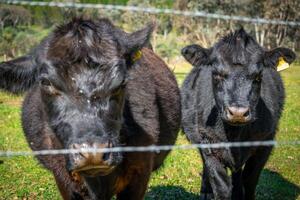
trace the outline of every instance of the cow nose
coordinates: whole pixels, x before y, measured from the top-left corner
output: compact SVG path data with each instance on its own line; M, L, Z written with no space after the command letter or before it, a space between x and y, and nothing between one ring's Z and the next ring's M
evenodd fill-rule
M231 106L233 107L228 107L226 111L227 111L227 117L229 121L234 122L239 122L244 123L249 121L250 119L250 111L249 107L235 107Z
M83 151L72 155L73 164L73 168L72 171L77 172L79 172L88 175L92 175L90 176L97 174L104 175L111 171L113 167L109 165L109 161L112 157L112 153L94 152L86 152L83 150L91 149L95 149L110 148L113 146L109 143L94 143L90 144L86 143L76 144L76 143L71 145L71 148L75 150L81 150Z

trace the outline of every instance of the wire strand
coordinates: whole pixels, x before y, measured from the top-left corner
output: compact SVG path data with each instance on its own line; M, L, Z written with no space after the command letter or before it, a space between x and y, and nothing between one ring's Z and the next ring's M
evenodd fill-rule
M63 2L48 2L30 1L8 0L0 0L0 3L19 5L38 6L58 7L61 8L73 8L78 9L80 8L95 9L118 10L123 11L138 12L154 14L161 14L178 15L190 17L199 17L215 19L229 20L245 22L257 24L268 24L279 25L296 26L300 26L300 22L296 21L288 21L273 19L257 18L253 18L244 16L232 15L227 15L214 13L210 13L202 11L194 10L196 11L184 11L172 9L160 8L147 7L129 6L120 5L100 4L85 3Z
M0 157L26 156L52 155L72 154L83 153L102 153L125 152L154 152L158 153L161 151L177 150L182 149L182 150L195 149L212 149L229 148L246 147L269 146L273 146L277 147L284 146L296 146L296 147L300 146L300 141L279 141L270 140L266 141L252 141L234 142L208 143L207 144L203 143L197 144L175 145L165 145L157 146L153 145L149 146L132 146L124 147L102 148L92 148L70 149L54 149L34 151L0 151Z

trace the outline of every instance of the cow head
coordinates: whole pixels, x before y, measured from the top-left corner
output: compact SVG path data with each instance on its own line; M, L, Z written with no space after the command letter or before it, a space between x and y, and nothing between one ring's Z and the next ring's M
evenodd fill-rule
M260 96L260 91L263 78L263 71L267 68L273 68L274 71L281 56L286 62L290 63L294 61L295 55L292 51L286 48L277 48L273 50L267 51L260 46L255 40L242 29L241 29L226 36L220 40L211 48L204 48L197 45L192 45L185 47L182 51L183 56L192 64L196 67L209 67L211 70L211 76L214 98L221 117L224 121L232 125L243 125L251 122L256 119L256 109Z
M40 79L40 86L51 126L54 131L63 143L64 147L77 149L84 148L107 148L119 146L125 94L125 87L128 79L127 72L133 63L134 54L149 42L150 35L153 29L151 25L144 29L131 34L128 34L115 27L107 20L92 21L88 20L77 19L65 25L58 27L55 31L49 42L47 54L47 73L43 74ZM79 153L68 157L69 169L79 172L86 175L105 175L111 172L116 165L120 163L121 159L121 153L104 153L100 154L88 153Z

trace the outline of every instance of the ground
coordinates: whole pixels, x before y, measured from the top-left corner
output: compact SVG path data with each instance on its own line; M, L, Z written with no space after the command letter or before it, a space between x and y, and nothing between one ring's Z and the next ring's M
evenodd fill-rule
M146 200L188 200L199 199L200 181L201 179L199 174L202 168L202 162L196 150L176 150L171 153L167 159L163 168L153 174L148 191L146 196ZM54 182L52 175L46 170L42 168L34 158L30 157L12 157L10 158L0 158L3 162L0 166L0 199L47 199L51 200L60 199L59 193ZM297 146L288 146L277 148L273 151L272 155L261 176L257 190L257 200L300 200L300 145ZM296 140L300 141L300 65L293 65L292 67L282 72L281 73L285 82L287 97L284 114L281 120L280 126L277 137L277 141ZM0 95L0 150L23 150L28 151L29 149L22 132L20 120L20 107L22 96L13 96L2 92ZM170 63L170 67L173 69L180 84L190 69L188 65L181 62ZM181 133L176 144L189 144L182 133Z

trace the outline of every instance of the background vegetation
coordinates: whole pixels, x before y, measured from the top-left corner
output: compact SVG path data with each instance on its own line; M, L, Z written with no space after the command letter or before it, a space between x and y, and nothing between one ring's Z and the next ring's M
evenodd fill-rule
M218 38L228 32L242 25L233 21L213 20L202 18L194 18L166 15L156 15L115 11L108 12L104 10L88 9L68 9L43 7L11 6L0 4L0 60L7 60L26 53L40 42L57 24L68 20L74 16L86 15L92 17L108 17L116 24L128 31L133 31L143 26L148 21L156 20L159 26L154 35L152 43L156 52L165 59L174 72L180 85L191 67L180 57L180 49L188 44L197 43L207 47L211 45ZM238 15L254 17L260 17L296 21L300 21L300 1L286 0L246 0L242 1L234 0L173 0L88 0L76 1L76 2L103 3L155 7L172 8L182 10L201 10L213 13ZM146 199L160 200L191 199L199 199L199 192L201 179L199 175L202 168L202 162L196 150L173 151L166 161L165 166L153 174L147 194ZM3 162L0 166L0 200L5 199L60 199L59 194L51 174L40 166L34 158L29 157L15 157L11 158L0 158ZM300 159L299 146L275 148L271 157L260 179L257 191L258 199L263 200L267 199L276 200L300 200ZM23 97L0 92L0 150L30 150L23 135L20 120L20 107ZM278 141L293 140L300 140L300 88L300 65L295 63L292 67L282 73L287 91L287 99L277 138ZM300 38L299 27L272 25L258 25L242 23L246 30L250 32L256 38L259 43L268 48L272 48L276 46L287 46L299 52L300 46ZM185 136L180 134L177 144L187 144Z
M273 25L258 25L238 22L230 20L218 20L195 17L189 17L170 15L156 15L144 13L136 13L121 11L110 11L99 9L80 9L49 7L27 6L16 6L0 4L0 57L7 59L25 53L34 46L57 24L68 20L74 16L79 16L83 15L91 17L108 17L117 24L128 31L133 31L149 22L154 20L158 22L158 28L153 38L153 45L156 51L162 56L169 59L179 56L178 50L187 44L194 43L198 43L206 47L212 45L216 39L228 32L242 26L254 36L260 44L268 48L273 48L279 46L286 46L298 51L300 50L300 32L299 27L295 26ZM199 10L219 14L248 16L254 18L259 17L273 19L295 21L300 21L300 1L290 0L245 0L241 1L235 0L204 0L200 1L196 0L74 0L71 2L88 3L103 3L123 5L131 5L143 7L148 7L171 8L179 10Z

